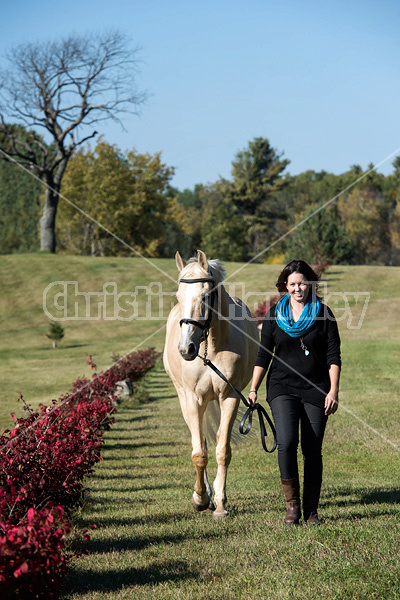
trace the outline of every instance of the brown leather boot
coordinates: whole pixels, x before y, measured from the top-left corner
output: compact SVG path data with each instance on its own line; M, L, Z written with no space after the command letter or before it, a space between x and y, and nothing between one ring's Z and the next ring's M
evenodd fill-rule
M283 522L284 526L290 526L299 524L299 520L301 516L300 502L299 479L298 477L290 479L281 479L283 489L286 500L287 511Z
M308 484L305 482L303 492L303 514L305 522L310 525L320 525L321 523L318 517L318 513L317 511L320 497L321 483Z

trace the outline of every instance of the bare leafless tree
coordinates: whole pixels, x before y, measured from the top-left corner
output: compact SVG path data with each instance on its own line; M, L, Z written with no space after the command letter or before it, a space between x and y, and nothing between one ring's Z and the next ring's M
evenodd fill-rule
M62 178L69 160L78 146L97 135L94 125L100 121L111 119L120 123L123 113L137 113L147 95L137 90L138 49L132 47L129 39L121 33L114 31L99 35L80 36L75 35L53 42L27 43L17 46L8 55L10 70L0 73L0 134L0 157L15 162L36 174L46 185L44 208L40 223L41 241L40 250L56 252L55 221ZM28 136L19 135L21 129L14 124L22 125L31 132ZM42 141L50 136L49 145Z

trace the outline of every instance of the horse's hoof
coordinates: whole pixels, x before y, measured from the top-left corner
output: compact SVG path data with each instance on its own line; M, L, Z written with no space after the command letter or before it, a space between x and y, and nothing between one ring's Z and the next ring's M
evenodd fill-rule
M229 514L229 512L225 510L221 512L214 511L213 514L213 518L217 520L222 519L228 516Z
M216 508L212 500L210 500L208 508L208 510L214 512Z
M200 512L204 511L208 509L210 504L209 502L206 504L202 505L197 504L193 498L192 496L191 501L192 505L195 509L196 511Z

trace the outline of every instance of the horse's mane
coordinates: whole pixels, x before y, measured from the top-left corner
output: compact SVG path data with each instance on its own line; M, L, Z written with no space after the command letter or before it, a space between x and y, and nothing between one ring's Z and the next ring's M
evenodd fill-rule
M207 260L209 266L211 270L216 284L222 283L225 278L226 274L225 268L223 263L218 259ZM210 275L200 267L197 257L193 257L188 260L186 266L181 270L179 277L179 282L182 277L185 278L196 275L196 266L201 270L205 277L206 276Z

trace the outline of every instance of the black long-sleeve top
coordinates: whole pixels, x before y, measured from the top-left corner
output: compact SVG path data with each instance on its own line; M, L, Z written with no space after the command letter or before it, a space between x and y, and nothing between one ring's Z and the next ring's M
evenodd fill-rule
M329 365L335 364L341 367L340 346L340 339L336 320L331 310L325 305L321 303L321 310L316 320L310 329L300 338L292 338L279 327L275 318L275 305L268 311L263 323L261 335L261 341L255 365L266 369L270 366L267 378L267 399L269 403L276 397L283 394L295 395L315 405L324 406L325 395L330 391Z

